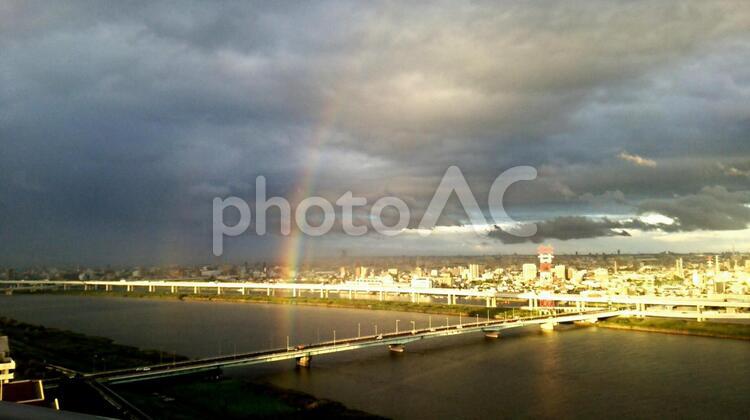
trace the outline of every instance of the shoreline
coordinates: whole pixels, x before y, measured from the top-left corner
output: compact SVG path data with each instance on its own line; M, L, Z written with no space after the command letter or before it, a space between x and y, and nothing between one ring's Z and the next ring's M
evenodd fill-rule
M518 314L523 314L529 312L518 308L488 308L478 305L469 305L461 304L451 305L435 303L418 303L364 299L321 298L311 297L282 297L259 295L225 295L221 296L201 294L197 295L189 294L145 293L140 292L74 291L47 291L19 292L18 295L52 295L135 298L201 302L239 303L258 304L291 305L345 309L377 310L453 316L486 316L488 312L493 317L514 311Z
M692 321L679 319L665 318L651 318L647 320L640 318L617 317L617 318L601 321L593 325L598 327L618 330L644 332L689 336L750 341L750 325L744 324L718 323ZM648 325L636 325L637 323L646 324Z

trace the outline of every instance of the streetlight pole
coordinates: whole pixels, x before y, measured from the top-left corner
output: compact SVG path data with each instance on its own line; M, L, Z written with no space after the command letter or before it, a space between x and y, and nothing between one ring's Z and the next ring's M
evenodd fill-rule
M334 328L333 333L333 344L335 347L336 343L336 331Z
M360 338L361 336L361 323L358 323L358 333L357 337Z

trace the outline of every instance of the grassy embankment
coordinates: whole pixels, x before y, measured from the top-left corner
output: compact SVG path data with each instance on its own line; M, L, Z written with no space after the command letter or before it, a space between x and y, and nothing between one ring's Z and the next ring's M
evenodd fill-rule
M90 336L69 331L29 324L0 316L0 335L8 335L12 356L17 363L16 375L21 378L39 378L61 376L45 368L48 363L81 372L90 372L94 370L108 370L138 366L157 364L161 361L186 360L184 356L162 353L156 350L142 350L135 347L116 344L109 338Z
M489 316L502 318L504 314L513 312L517 315L528 315L529 313L520 309L500 308L487 308L477 305L468 305L460 304L452 305L437 303L416 303L396 301L383 301L368 299L363 299L300 297L270 296L263 294L249 294L245 295L233 294L174 294L161 292L90 291L69 290L67 291L54 291L24 292L31 293L56 294L82 296L105 296L158 299L169 299L189 301L208 301L246 303L259 303L293 305L316 306L320 307L383 310L459 316L458 315L473 317L477 315L483 318L487 316L489 310Z
M331 417L374 418L368 414L348 409L339 403L327 400L321 400L309 395L247 380L206 378L202 377L182 377L171 380L141 383L116 387L117 391L132 403L155 418L161 418L168 412L170 418L246 418L250 417L287 418L327 418ZM17 364L16 375L17 379L32 379L61 377L61 373L44 368L48 363L82 372L108 369L129 368L188 359L183 356L162 353L154 350L141 350L135 347L116 344L109 338L90 336L69 331L29 324L0 316L0 335L8 335L12 355ZM60 398L61 408L90 414L112 416L113 412L85 387L80 386L73 382L64 382L53 396Z
M713 322L700 322L688 320L663 318L646 318L624 317L617 317L601 321L596 324L601 327L617 329L675 334L700 336L722 338L728 338L750 340L750 324L721 323Z
M222 418L230 419L261 418L286 419L311 418L380 418L363 412L349 409L337 402L313 397L307 394L279 388L269 384L261 384L238 379L221 379L217 381L172 382L148 383L118 386L117 392L146 413L169 413L169 419Z

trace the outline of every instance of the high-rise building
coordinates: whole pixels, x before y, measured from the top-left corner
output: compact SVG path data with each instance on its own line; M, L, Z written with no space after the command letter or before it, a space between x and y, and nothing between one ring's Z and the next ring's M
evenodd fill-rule
M482 274L483 269L481 265L479 264L469 264L469 269L471 281L472 280L480 279Z
M567 279L566 266L564 265L559 264L554 266L553 275L554 273L554 278L558 280L565 280Z
M715 273L717 274L720 272L721 272L720 262L719 255L716 255L715 257L715 261L714 265L715 269Z
M535 264L527 263L528 264L523 264L522 269L523 275L523 281L527 283L531 283L535 281L537 277L537 268Z

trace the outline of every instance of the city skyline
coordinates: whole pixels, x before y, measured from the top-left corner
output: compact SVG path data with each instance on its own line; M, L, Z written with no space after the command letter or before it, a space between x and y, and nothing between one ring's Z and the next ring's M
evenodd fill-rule
M343 248L353 255L477 255L533 253L540 242L552 244L558 252L747 252L750 217L750 109L750 9L738 2L638 2L601 4L584 1L560 3L444 3L428 12L416 5L355 5L332 1L299 6L290 3L217 5L195 2L178 9L170 5L4 2L0 16L0 44L5 58L0 66L0 138L4 149L0 156L0 252L2 265L67 264L181 264L219 261L278 260L293 266L308 258L337 256ZM348 191L369 201L356 222L368 223L367 209L380 197L397 196L409 205L412 219L404 233L391 238L375 233L352 238L335 229L322 237L264 235L245 235L227 239L222 260L211 256L211 200L235 196L252 203L259 174L268 181L268 194L296 202L317 195L333 201ZM535 238L509 237L489 222L479 236L454 196L430 237L419 236L417 226L441 177L451 165L460 168L486 217L488 190L499 173L522 164L537 169L538 177L509 187L505 202L511 217L539 226Z

